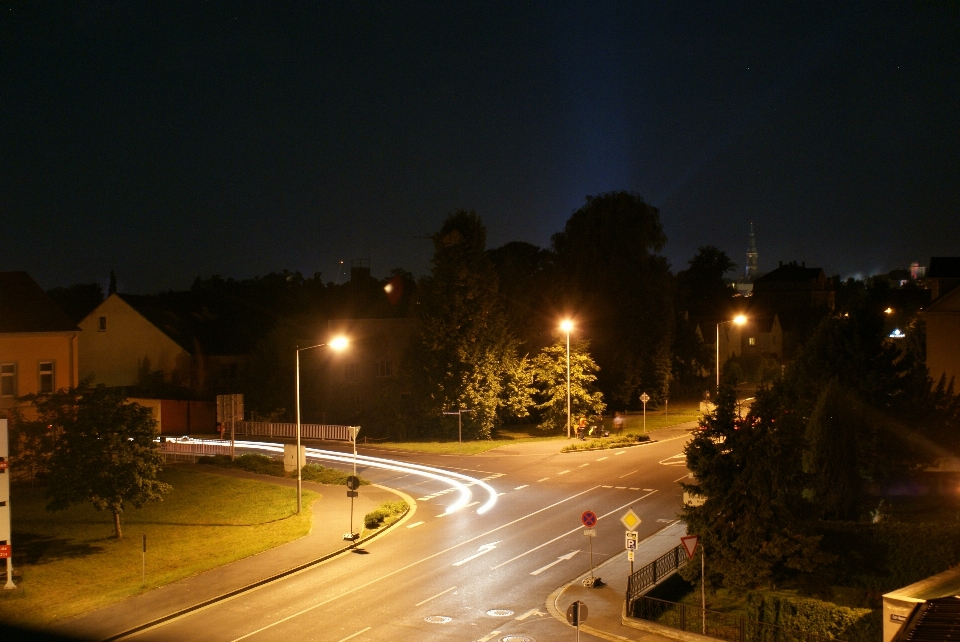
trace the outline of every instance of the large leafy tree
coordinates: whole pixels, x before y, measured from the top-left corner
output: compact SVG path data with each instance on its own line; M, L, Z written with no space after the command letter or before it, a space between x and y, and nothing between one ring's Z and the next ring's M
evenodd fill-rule
M699 247L697 253L688 263L688 268L677 273L678 299L678 307L695 317L716 317L727 316L735 291L725 283L724 279L727 274L735 270L737 266L724 251L710 245Z
M533 378L543 400L535 407L540 411L543 425L554 429L565 428L567 421L567 357L565 340L561 340L545 348L533 359L532 366ZM578 341L571 344L570 351L570 384L571 414L574 419L581 416L593 416L602 414L605 408L602 393L595 388L596 374L598 367L590 355L588 341Z
M100 385L94 388L63 389L53 394L30 398L39 412L38 424L51 427L54 436L45 479L49 510L61 510L73 505L90 502L99 511L109 511L113 514L116 537L122 538L120 519L127 503L139 508L148 502L161 501L163 494L171 489L169 485L158 480L162 467L162 457L155 442L157 425L149 409L126 401L120 392Z
M486 230L476 213L460 210L449 215L438 232L433 235L434 252L432 271L419 285L416 309L421 328L410 346L404 366L414 387L414 407L412 420L420 430L442 431L442 411L468 408L474 412L464 416L464 432L478 438L490 438L505 408L518 408L517 399L511 396L525 389L523 369L519 367L515 343L509 333L498 295L498 278L489 257L485 252Z
M647 392L657 401L667 395L671 368L671 346L674 321L671 279L668 262L660 253L666 242L658 211L635 193L620 191L588 197L586 203L570 217L562 231L552 238L557 264L557 286L552 296L577 317L584 336L590 338L600 370L598 385L608 399L622 406L637 406L640 393Z

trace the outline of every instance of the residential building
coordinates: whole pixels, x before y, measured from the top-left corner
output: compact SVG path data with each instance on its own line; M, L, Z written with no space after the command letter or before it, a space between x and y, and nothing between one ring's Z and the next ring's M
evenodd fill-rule
M62 388L75 387L79 381L78 355L80 330L25 271L0 272L0 414L18 404L17 397L31 394L53 392Z
M926 325L926 365L935 384L944 376L947 382L954 381L954 391L960 394L960 287L955 287L938 298L922 312Z
M927 271L927 280L931 293L931 299L935 300L960 285L960 257L932 257L930 261L930 265Z

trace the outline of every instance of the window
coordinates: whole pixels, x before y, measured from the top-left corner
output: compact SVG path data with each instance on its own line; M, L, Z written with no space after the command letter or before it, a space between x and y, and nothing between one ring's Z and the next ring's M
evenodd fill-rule
M748 343L750 346L754 346L756 345L756 341L755 337L749 337L748 339Z
M99 318L99 322L98 331L101 332L105 332L107 327L107 320L105 316L100 316Z
M4 397L13 397L17 395L16 363L5 363L0 365L0 394Z
M39 363L39 393L54 393L55 383L54 361L45 361Z
M359 373L359 364L354 362L345 364L344 371L344 375L346 380L351 381L358 379Z
M394 365L392 361L388 360L382 361L376 361L377 369L377 377L381 378L394 376Z

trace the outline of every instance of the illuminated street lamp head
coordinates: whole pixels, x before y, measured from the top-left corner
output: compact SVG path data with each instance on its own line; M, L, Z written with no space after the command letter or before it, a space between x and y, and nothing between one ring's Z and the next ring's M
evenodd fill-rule
M572 331L573 327L573 322L568 319L561 322L560 326L561 330L568 333Z
M344 349L348 346L348 339L343 336L339 336L332 339L329 343L329 345L333 350L340 351Z
M893 309L889 307L884 310L885 315L886 314L891 314L893 313Z
M741 325L745 324L747 320L746 316L742 315L737 315L733 320L733 322L737 325Z

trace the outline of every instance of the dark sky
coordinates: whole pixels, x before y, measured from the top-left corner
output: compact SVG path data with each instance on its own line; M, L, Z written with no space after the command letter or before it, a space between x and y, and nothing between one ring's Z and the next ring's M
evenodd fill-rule
M429 267L430 235L453 208L475 209L485 220L490 247L518 239L544 246L588 194L628 188L660 208L668 238L666 253L679 270L701 244L718 245L742 265L749 222L755 221L762 270L774 268L778 260L803 260L844 276L877 273L937 255L960 255L960 6L957 2L563 2L435 3L393 2L0 2L0 270L26 269L45 287L95 280L105 284L111 267L117 270L121 291L140 292L187 287L198 274L248 277L286 268L335 279L339 259L369 258L376 277L398 266L422 275Z

